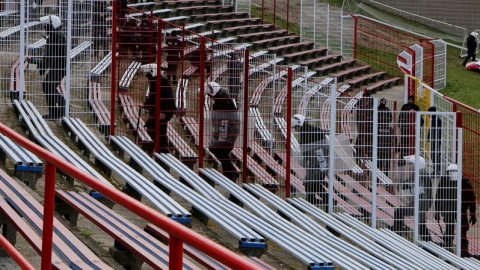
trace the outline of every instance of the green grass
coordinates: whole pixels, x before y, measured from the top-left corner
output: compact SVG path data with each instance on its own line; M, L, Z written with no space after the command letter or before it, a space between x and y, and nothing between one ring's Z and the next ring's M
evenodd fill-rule
M441 93L470 106L477 109L480 108L480 72L476 72L467 70L462 66L463 59L459 58L459 49L453 48L448 48L447 53L447 83L446 88L440 91Z
M460 52L459 48L447 47L447 83L445 88L440 90L441 93L458 101L474 108L480 108L480 72L476 72L467 70L462 66L463 59L459 58ZM283 29L287 29L287 21L277 16L275 24ZM300 33L300 26L289 22L289 31L298 34ZM252 6L252 15L261 18L261 9L256 6ZM273 23L273 17L271 13L264 12L264 20ZM344 0L330 0L329 3L336 6L341 6ZM396 55L392 60L396 66Z

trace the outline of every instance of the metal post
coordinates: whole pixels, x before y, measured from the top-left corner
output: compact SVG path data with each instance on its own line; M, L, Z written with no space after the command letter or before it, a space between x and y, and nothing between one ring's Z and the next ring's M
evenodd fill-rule
M110 99L112 102L110 102L110 135L113 136L115 135L115 115L116 117L115 108L116 102L114 102L116 100L117 86L116 88L117 60L117 49L116 51L117 43L117 31L112 31L112 46L111 50L112 54L111 56L112 61L111 74L111 88ZM112 3L112 28L113 30L117 29L117 20L119 19L117 16L117 4L116 6L117 1L113 0Z
M67 16L68 20L67 29L67 58L66 65L65 96L65 114L64 116L68 118L69 117L70 105L70 95L71 91L70 87L71 77L71 60L72 38L72 25L73 1L68 1L67 8L68 15Z
M169 255L170 253L169 262L169 269L174 270L181 270L183 267L183 242L181 241L177 238L171 235L170 234L169 247Z
M248 161L247 163L248 157L247 158L248 152L247 153L248 144L248 137L249 131L248 133L249 119L249 85L248 80L249 50L245 50L244 57L244 89L243 110L244 108L243 117L243 147L242 156L243 160L242 165L242 182L247 184L247 179Z
M378 125L379 127L378 120L378 99L374 97L373 102L373 107L374 111L373 118L373 131L372 129L373 135L372 142L373 146L372 153L372 161L373 165L372 172L372 208L371 223L372 221L371 227L375 229L377 224L377 186L378 154Z
M198 158L199 163L198 167L203 169L204 145L204 138L205 118L204 120L205 114L204 108L205 100L205 91L204 93L205 77L204 71L205 65L204 66L205 56L205 41L206 43L205 37L202 37L200 45L201 55L200 59L201 59L199 68L200 72L200 78L199 82L200 86L200 102L199 109L200 107L199 128L199 160Z
M292 130L292 125L291 121L292 117L292 86L293 72L291 67L289 67L287 77L287 124L286 129L287 127L286 138L287 141L286 146L286 181L285 186L286 192L285 197L290 199L291 193L291 184L290 186L291 176L291 152Z
M337 80L335 77L335 83L331 85L331 90L330 97L331 103L330 126L330 130L329 135L330 139L329 146L329 179L328 191L329 195L328 208L328 213L333 214L333 203L334 185L335 173L334 168L335 162L334 157L335 159L335 132L336 134L335 126L336 128L337 110L336 108L337 100L336 94L337 90Z
M20 33L20 56L19 54L20 60L19 64L20 72L20 85L19 100L23 100L25 89L25 76L24 71L25 67L24 63L25 57L25 2L27 1L20 1L20 28L21 26Z
M415 166L414 169L414 226L414 235L413 239L416 244L419 240L419 206L420 202L419 200L420 172L419 166ZM415 165L419 161L420 155L419 156L420 150L420 137L421 133L420 120L422 116L421 113L416 113L415 124L415 137L414 135L415 143L415 147L414 151L415 159Z
M42 247L42 252L41 269L46 270L50 270L52 266L53 241L54 215L55 197L56 175L56 168L54 165L47 161L45 165L45 182L44 203L43 224Z

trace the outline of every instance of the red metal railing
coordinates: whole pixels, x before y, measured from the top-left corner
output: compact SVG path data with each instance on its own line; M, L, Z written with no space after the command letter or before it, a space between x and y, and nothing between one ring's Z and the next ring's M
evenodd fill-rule
M0 133L8 137L13 141L35 154L45 161L46 166L45 185L44 210L42 246L42 257L41 270L48 270L52 268L51 260L52 256L52 246L55 186L56 180L56 168L104 195L114 202L126 208L149 222L154 224L168 233L170 238L169 247L169 265L170 269L182 269L183 261L183 242L199 250L218 261L233 269L259 269L258 265L218 244L191 230L167 217L162 215L153 209L117 190L103 183L94 177L80 170L76 167L63 159L44 149L20 135L6 126L0 123ZM0 237L0 244L23 269L34 269L22 255L10 244Z

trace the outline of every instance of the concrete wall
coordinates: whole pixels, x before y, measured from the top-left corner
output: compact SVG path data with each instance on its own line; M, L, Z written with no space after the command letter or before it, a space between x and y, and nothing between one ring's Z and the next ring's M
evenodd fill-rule
M480 11L480 0L400 0L376 0L377 2L415 14L451 24L454 25L466 28L469 32L480 28L480 18L478 15Z

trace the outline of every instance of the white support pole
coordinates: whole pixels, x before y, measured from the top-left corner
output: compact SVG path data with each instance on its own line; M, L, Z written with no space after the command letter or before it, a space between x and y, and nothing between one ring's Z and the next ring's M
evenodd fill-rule
M67 8L67 22L68 20L67 29L67 60L65 87L65 118L69 118L70 107L71 79L71 63L72 29L72 19L73 5L73 1L68 1Z
M373 146L372 151L372 161L373 165L372 172L372 217L371 215L372 222L371 227L375 229L377 224L377 181L378 150L378 98L373 98L373 107L374 111L373 116L373 138L372 142Z
M26 28L25 21L25 5L26 1L22 0L20 2L20 45L19 43L20 49L20 56L19 54L20 60L19 64L20 72L20 83L19 100L23 100L24 95L25 91L25 72L24 74L25 67L24 62L25 64L25 32Z
M419 239L419 188L420 170L417 164L414 168L414 235L413 239L414 243L418 243ZM415 165L419 161L420 145L421 126L420 125L421 120L420 120L422 116L420 112L417 111L415 121Z
M463 167L462 159L463 158L458 158L457 167L458 168L457 173L457 194L456 217L456 231L457 235L456 240L456 255L461 257L461 244L462 238L461 240L462 230L461 222L462 210L462 189ZM463 153L462 142L464 141L460 138L463 138L463 128L456 128L456 124L455 127L458 132L458 137L460 140L454 142L458 142L458 153L459 157L461 157ZM456 119L456 115L454 118Z
M329 144L329 181L328 190L329 194L328 209L328 213L333 214L333 203L334 185L335 173L334 169L335 161L335 137L336 129L335 131L337 115L336 114L336 102L337 79L335 79L335 83L331 84L331 91L330 95L331 101L330 128L329 137L330 137Z

